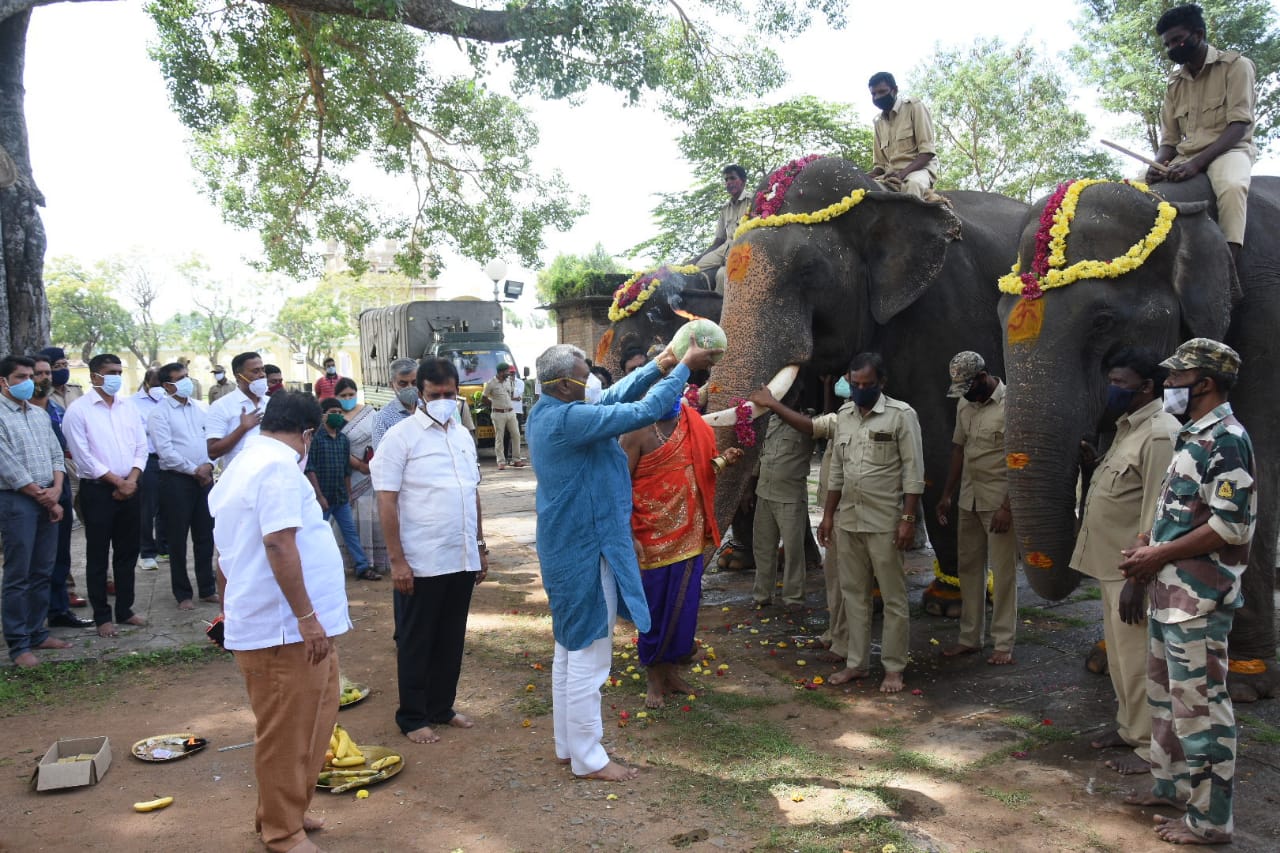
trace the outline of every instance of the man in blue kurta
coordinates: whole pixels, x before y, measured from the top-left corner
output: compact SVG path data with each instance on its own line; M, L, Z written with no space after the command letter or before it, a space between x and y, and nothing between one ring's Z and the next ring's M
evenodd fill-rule
M720 351L691 346L681 360L669 349L606 390L597 405L585 404L584 397L589 370L582 351L570 345L556 345L537 359L537 374L543 393L527 418L526 436L537 481L537 550L552 615L555 644L552 678L555 747L558 759L579 776L611 781L634 779L637 770L611 761L602 744L601 688L611 668L613 626L617 616L632 620L641 632L650 629L649 612L630 529L632 496L628 462L617 437L656 421L671 409L693 370L707 369Z

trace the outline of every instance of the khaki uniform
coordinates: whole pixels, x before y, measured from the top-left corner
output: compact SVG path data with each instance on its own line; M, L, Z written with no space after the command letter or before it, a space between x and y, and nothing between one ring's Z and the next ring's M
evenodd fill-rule
M982 648L985 630L986 579L988 566L993 576L992 640L996 651L1012 651L1017 621L1017 582L1016 545L1013 530L996 534L990 530L993 515L1005 502L1008 495L1004 439L1006 385L1000 380L988 401L977 403L962 399L958 401L953 443L962 447L964 458L957 510L958 573L962 598L959 644L973 648Z
M900 95L886 119L883 111L877 113L873 123L873 166L881 169L889 175L909 166L920 154L929 153L934 155L923 169L909 173L900 191L923 199L936 181L938 162L933 124L928 109L920 102Z
M695 263L699 270L705 272L715 271L715 291L721 293L724 289L724 267L726 255L740 221L749 211L755 193L749 188L744 187L743 191L735 198L729 200L722 206L717 219L715 238L719 245L702 255Z
M1174 164L1189 161L1214 143L1232 122L1247 122L1247 127L1240 141L1209 164L1206 171L1217 199L1219 225L1228 242L1242 244L1245 232L1247 200L1251 169L1257 155L1253 142L1256 95L1254 64L1234 51L1222 51L1208 45L1205 63L1195 78L1181 65L1170 78L1161 113L1159 144L1175 148Z
M847 657L848 645L848 627L839 580L836 537L833 536L824 554L823 565L826 597L829 615L828 627L821 637L822 642L828 643L831 651L842 658ZM820 465L818 495L823 499L828 491L829 475L835 444L829 440ZM832 413L814 419L814 439L831 438L834 434L836 414Z
M785 556L782 599L785 604L803 604L805 596L804 587L806 568L805 541L809 529L807 479L813 452L813 438L794 429L775 415L769 424L760 454L753 533L753 550L756 557L756 571L753 598L758 605L770 603L775 583L776 549L780 537Z
M208 393L208 403L211 405L219 399L237 389L237 383L228 379L223 382L215 382L211 384Z
M504 437L509 436L511 440L512 454L511 462L518 461L521 457L521 443L519 421L514 409L514 378L509 376L505 381L499 381L496 377L488 381L482 390L482 396L490 401L492 418L495 434L495 454L498 467L505 467L508 461L505 454L505 444Z
M1125 580L1118 568L1122 549L1132 547L1137 535L1149 530L1173 450L1173 439L1180 426L1176 418L1163 411L1162 400L1158 398L1132 413L1117 418L1115 439L1093 473L1086 499L1082 521L1070 567L1098 580L1102 591L1103 623L1109 672L1118 703L1116 718L1118 735L1145 761L1150 757L1151 717L1147 701L1147 666L1148 648L1147 625L1129 625L1119 618L1119 599Z
M873 586L878 584L885 608L881 659L887 673L905 670L909 646L909 620L903 554L894 543L895 532L901 517L904 495L924 493L924 471L921 435L917 415L909 405L882 394L864 416L853 402L845 404L838 413L828 491L841 493L834 521L841 589L850 626L847 666L855 670L869 667Z

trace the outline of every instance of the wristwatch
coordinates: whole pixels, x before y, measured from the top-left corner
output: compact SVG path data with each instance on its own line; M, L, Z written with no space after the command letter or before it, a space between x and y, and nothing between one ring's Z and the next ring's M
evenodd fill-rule
M913 524L917 522L917 517L912 514L902 514L900 517L900 521L907 523Z
M476 543L480 552L487 555L488 551L487 546L483 538L477 538Z

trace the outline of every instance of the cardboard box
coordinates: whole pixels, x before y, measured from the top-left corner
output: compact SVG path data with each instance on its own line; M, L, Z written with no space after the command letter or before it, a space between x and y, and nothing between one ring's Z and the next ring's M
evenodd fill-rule
M41 760L31 781L37 791L43 791L97 784L110 768L112 755L108 737L102 736L85 738L61 738L50 747ZM68 760L60 763L60 759L74 759L78 757L83 760Z

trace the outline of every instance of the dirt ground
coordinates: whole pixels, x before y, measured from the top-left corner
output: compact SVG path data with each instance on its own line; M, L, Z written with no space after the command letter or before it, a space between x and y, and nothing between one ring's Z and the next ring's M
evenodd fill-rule
M1101 632L1097 601L1086 587L1065 602L1049 605L1024 588L1016 666L993 668L977 656L943 663L937 649L955 637L956 623L921 613L918 594L930 579L928 551L912 553L912 659L904 694L879 695L875 678L840 689L812 683L835 668L815 661L807 643L823 626L821 575L809 574L810 612L794 619L762 617L751 609L748 573L708 575L699 635L706 653L686 674L696 693L643 715L643 686L626 625L617 632L614 677L605 694L606 745L614 756L642 767L639 779L623 785L576 781L553 757L550 713L550 623L534 551L533 478L529 471L487 472L482 490L492 571L473 604L457 707L477 720L474 730L445 730L439 744L411 745L394 727L395 668L389 583L348 582L354 630L339 643L344 676L372 687L371 698L339 715L358 743L400 747L408 765L399 776L369 790L369 799L317 792L312 810L329 823L313 840L330 851L784 850L881 851L1145 851L1165 848L1150 831L1151 813L1121 805L1121 794L1147 785L1149 777L1122 778L1106 768L1087 740L1107 728L1115 709L1108 679L1085 671L1082 656ZM58 692L39 706L1 710L6 745L0 749L0 850L254 851L261 849L252 830L255 795L252 748L217 752L215 748L252 740L253 721L239 674L229 654L196 662L138 669L103 685ZM1236 792L1236 851L1280 850L1280 706L1265 702L1237 709L1243 719ZM96 787L39 795L29 788L30 772L48 744L60 736L109 735L115 756L109 772ZM145 764L128 756L129 744L149 735L190 730L211 740L210 749L169 764ZM175 646L199 641L199 625L189 619L168 631ZM176 799L166 810L138 815L130 804L166 794ZM153 623L172 616L172 603L157 593L151 606ZM78 655L103 656L97 640L85 641Z

